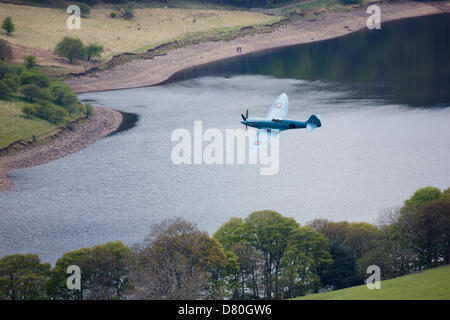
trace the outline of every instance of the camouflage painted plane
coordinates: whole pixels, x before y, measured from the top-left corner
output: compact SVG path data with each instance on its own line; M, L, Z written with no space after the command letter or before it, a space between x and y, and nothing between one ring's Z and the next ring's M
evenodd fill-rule
M248 126L253 127L258 129L255 140L252 147L258 149L267 144L270 143L271 138L274 137L284 130L297 129L302 129L306 128L308 131L312 131L317 127L321 127L321 122L318 116L312 114L306 122L286 119L288 111L288 97L284 92L275 100L265 118L249 118L248 114L248 109L246 110L246 114L241 114L242 119L241 123L245 125L247 130Z

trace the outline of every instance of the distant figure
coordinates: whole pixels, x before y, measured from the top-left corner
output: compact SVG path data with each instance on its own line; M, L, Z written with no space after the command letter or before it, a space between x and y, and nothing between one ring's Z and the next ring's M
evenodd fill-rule
M241 53L242 51L242 47L237 47L236 51L237 49L237 53Z

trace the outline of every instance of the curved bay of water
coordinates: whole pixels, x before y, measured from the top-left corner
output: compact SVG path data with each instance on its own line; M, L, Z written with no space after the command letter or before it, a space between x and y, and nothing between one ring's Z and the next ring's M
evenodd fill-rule
M31 252L39 254L43 260L53 262L66 251L120 239L130 245L144 238L151 225L169 217L181 217L198 224L199 228L212 233L231 217L245 217L254 210L271 209L294 218L302 224L319 217L340 220L377 222L380 212L400 205L418 188L430 185L442 188L450 187L450 108L411 108L408 103L398 103L389 92L374 90L369 96L363 93L379 86L379 82L323 79L288 79L248 74L223 77L206 76L149 88L82 94L80 98L91 99L96 103L138 115L138 121L133 128L107 137L78 152L44 165L15 171L8 174L14 181L13 189L0 194L0 255ZM289 118L306 120L311 113L322 114L323 127L310 134L303 130L284 131L280 138L280 167L277 175L261 177L258 165L174 165L171 160L171 151L176 143L169 139L176 128L186 128L192 132L194 120L203 120L203 128L231 129L240 127L240 114L248 107L252 116L264 116L272 102L281 92L286 92L290 100Z

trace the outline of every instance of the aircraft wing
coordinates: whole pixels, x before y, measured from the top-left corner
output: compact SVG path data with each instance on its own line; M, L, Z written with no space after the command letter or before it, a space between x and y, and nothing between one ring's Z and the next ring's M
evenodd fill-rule
M266 146L270 143L271 139L275 137L279 134L279 130L273 129L258 129L255 137L254 140L250 146L250 153L254 153L258 151L265 146Z
M283 93L275 100L267 114L266 118L271 120L275 118L281 119L285 119L287 117L288 111L288 99L287 94Z

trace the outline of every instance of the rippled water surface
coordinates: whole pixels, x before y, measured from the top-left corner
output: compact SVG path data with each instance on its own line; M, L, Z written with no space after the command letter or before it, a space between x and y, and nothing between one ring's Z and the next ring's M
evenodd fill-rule
M80 98L138 115L138 121L132 129L102 139L82 151L44 165L11 172L14 186L10 191L0 193L0 256L12 253L37 252L44 261L53 262L66 251L114 240L121 240L130 245L142 239L146 234L150 225L165 218L179 216L194 222L202 229L212 233L232 216L244 217L254 210L273 209L304 223L318 217L339 220L376 222L381 211L398 206L418 188L430 185L442 188L450 187L450 108L413 108L406 103L399 103L384 91L366 97L360 93L375 84L353 81L282 79L264 75L232 75L226 78L210 76L191 79L162 86L129 90L83 94ZM289 118L306 120L311 113L321 114L323 126L312 133L301 130L282 132L280 139L280 167L277 176L260 176L259 165L174 165L171 160L171 151L176 143L169 139L174 129L185 128L192 131L194 120L203 120L203 128L231 129L240 127L240 113L249 108L251 116L264 116L272 102L281 92L286 92L290 100Z

